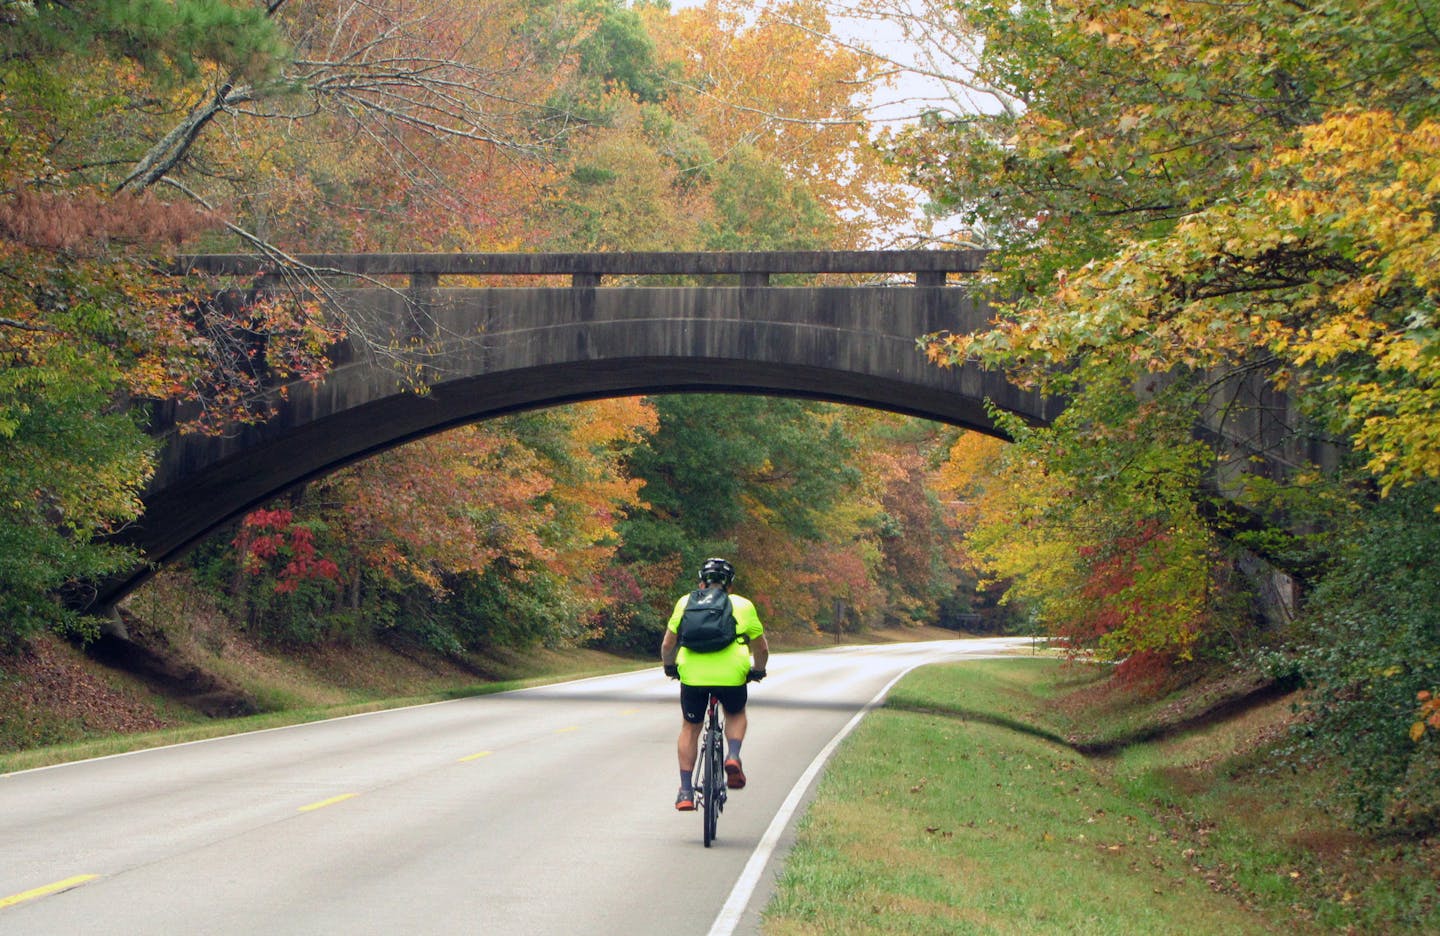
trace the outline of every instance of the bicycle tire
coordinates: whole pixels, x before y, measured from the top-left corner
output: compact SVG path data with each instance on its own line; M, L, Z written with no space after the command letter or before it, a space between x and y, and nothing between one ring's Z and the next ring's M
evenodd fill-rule
M722 808L725 795L725 777L723 767L723 732L720 721L718 704L713 696L709 702L701 756L704 763L703 774L703 841L706 848L710 847L718 833L718 818Z

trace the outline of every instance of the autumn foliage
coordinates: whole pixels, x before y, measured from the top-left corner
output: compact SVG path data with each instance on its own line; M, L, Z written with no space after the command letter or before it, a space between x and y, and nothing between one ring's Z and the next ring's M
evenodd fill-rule
M293 512L288 510L258 510L246 516L241 525L241 532L232 542L240 556L239 560L243 573L254 576L271 570L276 578L275 593L282 594L293 592L301 582L320 579L331 580L338 578L339 571L335 562L317 556L313 530L296 522Z
M343 338L393 363L406 387L425 392L405 353L319 300L324 284L287 258L306 251L825 247L860 244L864 199L892 189L899 173L868 148L858 91L878 76L865 56L824 43L821 7L789 2L754 19L729 2L676 12L607 2L441 4L415 0L361 7L310 0L250 7L183 0L169 4L25 4L0 11L0 364L0 565L7 638L67 617L51 593L140 560L100 540L137 517L155 446L142 429L150 404L178 415L181 430L225 434L269 417L295 383L324 377L327 348ZM821 508L854 480L831 464L790 477L783 459L747 467L722 526L627 555L624 527L650 512L638 451L674 429L648 400L614 400L459 429L350 467L255 513L195 557L248 621L268 635L308 640L408 626L448 650L515 628L514 636L604 634L609 621L646 629L697 551L721 545L753 554L761 600L798 626L811 626L812 541L865 538L863 509L826 526L789 505L809 496ZM207 282L171 276L174 254L222 251L260 252L272 262L264 280ZM825 563L856 583L848 614L880 615L872 583L880 552L847 544ZM834 434L835 416L775 409L814 422L816 442Z
M1428 730L1440 730L1440 701L1431 690L1422 690L1415 695L1418 706L1416 712L1416 721L1412 724L1409 732L1412 741L1419 742Z
M978 2L956 12L953 23L978 51L963 81L990 90L995 106L965 115L940 115L891 137L891 154L973 238L997 248L985 286L1000 310L988 331L930 336L926 349L938 365L1001 368L1019 384L1066 396L1069 407L1049 428L1006 423L1016 443L979 488L966 526L970 552L1046 628L1122 664L1240 658L1262 646L1273 666L1314 686L1306 731L1344 751L1356 818L1420 828L1436 814L1416 797L1423 758L1407 741L1417 691L1432 691L1433 634L1417 623L1437 613L1433 589L1421 583L1436 525L1440 443L1436 190L1439 44L1425 6L1379 0L1327 0L1303 5L1061 1L1053 4Z

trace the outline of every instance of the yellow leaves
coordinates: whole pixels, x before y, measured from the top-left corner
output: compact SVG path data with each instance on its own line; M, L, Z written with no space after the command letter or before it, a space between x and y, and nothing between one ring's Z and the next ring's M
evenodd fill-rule
M1440 477L1440 394L1433 379L1420 386L1400 387L1371 382L1359 386L1350 401L1350 415L1359 425L1355 435L1356 446L1370 456L1367 466L1381 481L1385 494L1397 483L1408 483L1425 478Z
M830 31L824 5L814 0L790 0L757 8L732 0L714 0L703 7L683 9L665 17L656 12L647 17L659 60L678 70L677 86L694 91L672 95L669 105L689 124L701 128L711 150L720 155L748 146L778 163L831 206L844 212L851 239L859 239L908 215L912 200L900 186L898 173L870 143L863 94L865 86L885 80L872 56L822 39Z
M1361 312L1353 312L1336 316L1311 329L1305 338L1295 343L1294 363L1304 365L1312 362L1323 365L1343 354L1366 350L1382 331L1383 326L1367 317ZM1355 282L1349 287L1360 287Z
M945 495L958 502L984 487L987 480L992 477L999 468L1005 443L994 438L977 432L962 432L953 444L946 459L932 483L938 493Z
M1440 258L1440 236L1436 233L1433 206L1436 178L1440 176L1440 123L1428 120L1409 128L1387 111L1349 111L1335 113L1304 132L1300 145L1277 153L1272 164L1277 168L1296 168L1306 187L1271 192L1272 204L1302 224L1318 225L1354 238L1360 259L1376 265L1387 286L1403 276L1425 289L1436 280L1435 261Z

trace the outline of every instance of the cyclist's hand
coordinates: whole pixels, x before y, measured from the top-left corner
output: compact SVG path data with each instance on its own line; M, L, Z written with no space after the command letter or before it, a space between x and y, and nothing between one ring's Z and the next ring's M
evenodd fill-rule
M679 679L678 665L673 663L669 664L663 664L663 669L666 676L672 679Z
M764 679L767 674L765 669L761 669L751 668L748 673L747 678L747 682L758 682Z

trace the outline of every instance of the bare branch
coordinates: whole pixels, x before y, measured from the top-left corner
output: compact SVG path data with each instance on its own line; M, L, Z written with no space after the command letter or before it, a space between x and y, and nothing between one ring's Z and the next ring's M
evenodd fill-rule
M861 117L828 119L824 118L788 117L774 112L724 99L712 94L703 88L673 79L667 79L667 83L683 89L697 96L719 101L727 108L741 112L757 114L772 122L817 127L842 126L864 126L868 123Z
M418 360L442 357L442 344L477 341L476 336L442 331L422 303L416 302L412 294L376 277L333 268L320 267L307 264L261 237L225 218L202 196L179 181L168 177L160 180L194 201L216 217L225 227L252 247L257 254L272 262L274 275L287 283L295 295L308 294L322 299L325 307L347 334L358 340L360 348L376 362L388 362L413 366ZM333 277L356 279L368 286L386 291L403 302L413 320L424 325L430 337L428 345L407 344L398 347L388 338L370 333L359 320L349 314L329 281Z
M174 169L185 157L206 126L218 114L233 104L253 100L253 89L245 86L237 88L227 84L220 87L209 101L194 108L186 118L153 146L115 190L120 191L140 192L156 183Z
M1020 116L1024 104L1002 89L974 79L974 68L979 56L969 37L937 16L924 21L908 19L915 14L873 8L847 9L842 7L839 14L850 19L871 19L891 24L900 29L906 40L906 46L917 58L904 60L881 53L868 44L846 41L833 32L824 33L794 19L779 19L788 26L889 66L877 75L877 81L909 76L928 79L937 91L934 96L908 95L871 105L875 107L900 105L911 102L948 100L958 113L976 113L1000 111L1010 116Z
M512 134L501 129L507 121L540 114L539 105L501 92L507 72L467 60L466 41L461 41L446 55L436 55L424 36L432 17L444 14L445 7L437 5L432 13L408 2L390 6L368 3L336 4L321 20L321 28L291 36L295 54L268 82L248 84L236 73L227 77L139 159L117 190L142 191L179 170L208 126L223 112L245 117L300 118L320 113L328 101L357 122L398 123L429 134L533 153L538 145L524 135L518 125ZM277 20L285 0L271 0L266 13ZM292 108L283 103L298 97L311 100L309 108Z
M58 330L50 326L33 324L6 317L0 317L0 327L7 327L26 331L56 333Z

